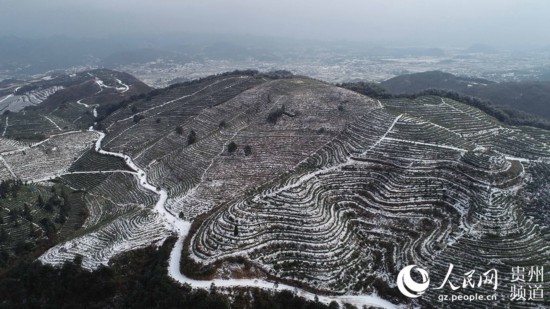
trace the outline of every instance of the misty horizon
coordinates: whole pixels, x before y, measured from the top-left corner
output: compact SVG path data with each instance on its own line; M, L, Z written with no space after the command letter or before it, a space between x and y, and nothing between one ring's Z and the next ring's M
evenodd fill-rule
M482 44L504 49L534 49L550 46L550 39L547 35L550 23L546 16L550 9L550 3L545 1L470 1L444 1L428 0L420 2L402 0L389 2L348 0L339 3L304 1L297 3L285 0L274 4L243 0L228 3L212 0L195 3L167 0L155 2L122 0L114 3L104 0L91 2L59 0L31 3L8 0L5 4L6 9L0 12L0 37L45 38L55 36L103 39L117 37L152 38L156 37L189 35L217 37L221 39L238 37L253 39L259 38L301 40L330 43L339 42L386 46L461 47Z

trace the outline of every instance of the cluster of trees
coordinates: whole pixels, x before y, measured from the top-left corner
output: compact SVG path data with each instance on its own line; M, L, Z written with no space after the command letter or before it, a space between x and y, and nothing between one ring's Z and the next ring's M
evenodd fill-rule
M61 189L59 195L53 186L51 190L52 194L48 200L44 202L42 195L39 195L36 202L37 206L47 211L48 212L53 213L56 208L59 210L59 213L55 220L56 223L63 224L66 222L66 219L71 209L70 201L67 194L63 188Z
M57 243L64 233L57 233L67 222L70 212L75 208L71 201L78 201L70 197L62 186L56 186L51 188L51 194L48 194L48 198L44 198L42 194L38 194L33 202L24 202L16 199L14 203L22 203L21 207L16 206L11 208L6 217L0 216L0 272L10 268L20 261L28 257L34 260L46 250ZM79 228L84 221L86 215L84 214L74 226L75 229ZM76 204L76 210L81 205ZM2 307L1 300L0 307Z
M196 142L197 140L197 135L195 131L193 130L191 130L187 137L187 145L190 145ZM181 126L177 126L175 129L176 134L181 135L183 135L184 131L183 127Z
M45 234L48 238L49 239L55 239L55 237L57 230L55 225L49 218L45 217L39 221L40 224L43 228L45 232Z
M33 221L33 217L30 210L30 208L26 202L22 210L18 208L15 208L10 211L8 216L9 222L15 226L19 226L20 223L18 219L22 217L31 222ZM5 224L4 220L0 217L0 224Z
M237 76L257 76L261 74L258 70L235 70L233 71L227 72L208 76L201 78L174 84L170 85L165 89L173 89L185 86L195 85L201 83L208 81L212 81L220 77Z
M228 153L233 153L238 149L238 145L233 141L231 141L227 146ZM244 150L244 152L245 156L249 156L252 152L252 148L250 145L246 145L243 150Z
M63 188L59 195L56 194L56 190L52 186L52 196L45 201L42 195L38 195L35 205L40 208L50 213L54 213L55 209L58 209L58 213L55 217L54 222L48 217L44 217L38 222L42 227L45 232L45 235L50 239L56 238L55 237L57 230L55 223L60 224L65 224L71 208L69 199ZM30 223L30 233L29 237L35 237L40 235L42 233L34 225L35 219L31 210L31 206L25 202L22 208L12 208L8 215L9 223L16 227L17 227L21 224L20 219L23 218ZM8 240L7 233L3 227L0 233L0 239L3 243ZM0 218L0 224L5 224L3 218Z
M351 83L344 83L336 84L336 86L351 90L368 96L373 98L382 99L386 99L394 97L394 96L387 92L383 87L378 84L369 82L353 82Z
M0 183L0 198L5 199L9 196L15 198L16 198L18 193L23 185L23 183L21 179L15 180L9 179L7 180L2 180Z
M78 257L58 268L36 262L30 258L23 260L5 272L0 273L0 292L1 306L8 308L38 307L65 308L200 308L208 309L229 308L302 308L315 309L338 308L336 302L328 306L321 303L300 298L289 291L275 293L258 289L239 289L234 292L234 297L230 298L223 294L213 285L210 290L192 289L186 285L182 286L172 280L167 274L167 263L175 238L170 238L158 249L151 247L126 253L114 260L111 267L101 267L92 273L81 268L82 258Z
M289 71L285 70L278 70L274 71L268 72L261 74L264 76L271 79L282 79L291 78L295 75Z

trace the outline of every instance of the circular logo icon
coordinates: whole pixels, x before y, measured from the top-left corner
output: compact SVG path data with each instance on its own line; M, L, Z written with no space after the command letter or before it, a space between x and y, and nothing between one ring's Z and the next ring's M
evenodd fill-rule
M421 296L427 290L430 281L429 276L427 271L414 265L409 265L402 269L399 273L397 279L397 285L401 293L406 296L410 298L416 298ZM414 269L419 272L422 277L422 282L418 283L411 278L411 271Z

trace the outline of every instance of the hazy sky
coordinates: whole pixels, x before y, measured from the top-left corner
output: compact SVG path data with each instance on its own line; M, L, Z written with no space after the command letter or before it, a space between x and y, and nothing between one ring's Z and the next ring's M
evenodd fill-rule
M96 37L142 33L149 34L174 32L247 34L330 40L344 40L374 42L384 42L406 45L459 46L474 43L485 43L497 46L511 46L516 45L541 46L550 45L550 0L324 0L279 0L270 2L258 0L199 0L195 1L177 0L97 0L93 1L73 0L0 0L0 35L38 36L63 34L73 36Z

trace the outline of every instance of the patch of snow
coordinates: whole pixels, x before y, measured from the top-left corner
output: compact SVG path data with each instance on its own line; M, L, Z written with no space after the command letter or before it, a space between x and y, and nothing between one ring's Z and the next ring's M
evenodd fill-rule
M5 123L4 132L3 130L2 136L5 136L6 132L7 129L9 125L8 122L8 116L6 116Z
M10 94L8 95L2 99L1 98L0 103L4 102L5 100L10 99L8 98L15 96L12 94Z
M129 86L123 83L120 79L116 79L117 83L121 85L123 87L117 87L116 89L122 93L123 93L129 90Z
M45 118L49 121L55 126L56 126L59 131L63 131L62 128L57 125L58 124L53 121L53 120L46 116L42 116Z

